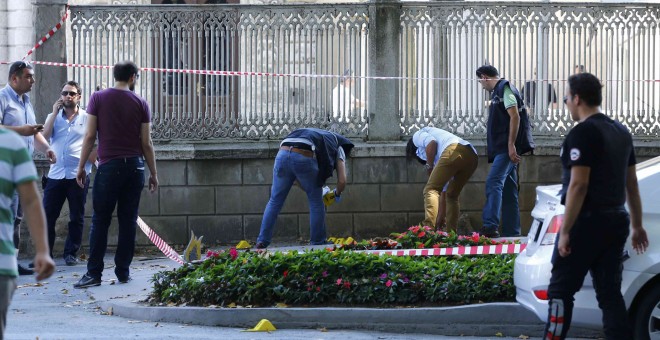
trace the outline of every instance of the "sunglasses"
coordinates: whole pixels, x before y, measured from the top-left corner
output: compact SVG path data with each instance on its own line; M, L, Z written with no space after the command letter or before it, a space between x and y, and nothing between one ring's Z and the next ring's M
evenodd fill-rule
M78 93L77 92L69 91L62 91L61 94L63 96L69 96L74 97L78 95Z

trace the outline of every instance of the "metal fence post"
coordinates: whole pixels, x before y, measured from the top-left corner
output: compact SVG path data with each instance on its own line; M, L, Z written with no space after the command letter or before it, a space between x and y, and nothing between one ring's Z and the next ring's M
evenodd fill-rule
M372 77L385 76L400 76L400 40L401 4L399 0L372 0L369 6L369 27L368 42L369 56L368 75ZM368 89L368 114L369 122L368 141L386 141L399 140L401 125L399 102L399 80L380 80L370 79Z

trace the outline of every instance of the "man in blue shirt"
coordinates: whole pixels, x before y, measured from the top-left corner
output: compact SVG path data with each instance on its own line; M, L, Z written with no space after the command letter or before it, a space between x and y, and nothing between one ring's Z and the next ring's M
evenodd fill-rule
M31 90L34 83L34 71L31 65L23 61L18 61L11 64L9 70L8 83L4 88L0 90L0 126L12 130L22 136L26 144L30 156L35 150L45 153L51 163L55 163L56 156L46 140L40 132L44 126L36 123L35 113L27 93ZM12 200L11 208L15 216L14 227L14 245L18 250L20 242L20 225L22 218L22 214L19 203L18 195L16 193ZM19 275L32 275L33 271L18 265Z
M78 264L77 253L81 246L84 223L84 210L89 184L89 176L82 189L76 182L77 167L79 163L82 149L83 137L85 136L88 116L85 110L78 107L81 96L81 89L78 83L74 81L68 81L62 87L61 96L53 106L53 112L48 116L44 125L43 136L50 141L53 149L59 160L51 166L45 181L43 204L47 219L48 235L51 257L56 236L55 225L65 200L69 203L69 216L68 233L65 243L63 257L67 265L72 266ZM93 152L85 167L86 172L91 174L91 166L97 156Z

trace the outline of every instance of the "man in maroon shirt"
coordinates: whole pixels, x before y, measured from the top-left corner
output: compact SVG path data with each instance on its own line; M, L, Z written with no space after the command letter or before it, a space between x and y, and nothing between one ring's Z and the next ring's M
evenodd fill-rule
M151 138L151 116L148 103L133 92L139 76L138 67L131 61L116 63L113 70L115 86L95 93L91 96L87 107L88 117L87 131L83 143L81 160L87 160L98 135L98 152L99 164L93 184L93 214L90 235L90 253L86 274L75 284L73 288L83 288L100 285L104 264L103 260L107 246L108 230L116 205L119 230L115 262L115 273L120 283L130 282L129 268L134 254L137 218L141 192L144 185L144 166L145 160L150 170L149 189L152 193L158 188L158 182L154 150ZM84 169L84 161L78 165L77 178L78 184L82 186L87 175Z

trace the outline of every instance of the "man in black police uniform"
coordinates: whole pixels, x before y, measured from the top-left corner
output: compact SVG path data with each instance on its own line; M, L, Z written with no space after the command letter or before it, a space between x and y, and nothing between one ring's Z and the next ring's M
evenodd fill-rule
M647 235L642 225L642 211L635 166L636 161L631 135L625 127L601 113L599 109L602 99L602 86L598 78L588 72L569 77L564 100L573 120L579 122L566 137L560 155L564 170L563 178L562 201L565 207L564 219L552 258L553 268L548 293L549 299L549 314L545 332L546 339L564 339L568 331L572 316L574 294L580 289L587 271L591 272L599 305L603 312L604 331L607 339L632 339L625 305L621 292L622 266L622 254L632 221L632 246L639 253L644 252L648 245ZM626 196L631 215L625 210Z

